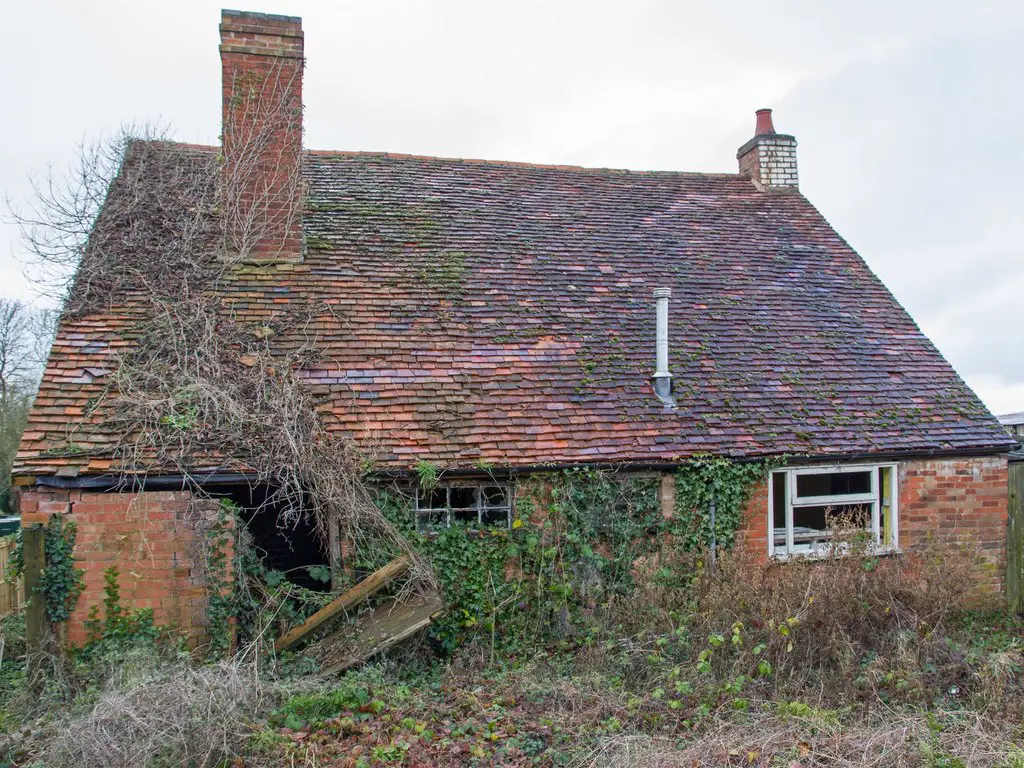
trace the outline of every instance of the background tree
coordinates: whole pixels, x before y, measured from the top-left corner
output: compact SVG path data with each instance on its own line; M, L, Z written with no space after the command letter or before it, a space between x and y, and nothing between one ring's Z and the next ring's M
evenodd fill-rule
M10 515L13 511L11 500L11 467L39 382L54 329L55 312L39 309L18 300L0 298L0 512Z

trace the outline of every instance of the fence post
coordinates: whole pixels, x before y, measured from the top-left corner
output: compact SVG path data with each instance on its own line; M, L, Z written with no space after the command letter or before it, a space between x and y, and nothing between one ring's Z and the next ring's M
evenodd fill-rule
M1024 461L1010 461L1008 469L1008 494L1007 562L1006 587L1008 608L1011 613L1024 613Z
M45 565L45 529L41 524L23 527L24 576L25 594L27 603L25 613L25 632L26 644L30 652L40 650L43 642L45 625L45 602L43 596L37 593L37 588L40 583Z

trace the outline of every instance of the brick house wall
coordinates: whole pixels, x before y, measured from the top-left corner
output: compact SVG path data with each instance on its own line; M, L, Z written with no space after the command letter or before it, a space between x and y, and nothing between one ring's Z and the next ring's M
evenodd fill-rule
M1008 513L1008 464L1005 456L953 459L933 459L898 462L899 504L898 536L901 550L910 550L934 540L962 545L974 554L971 570L974 597L981 602L999 602L1005 598L1006 544ZM768 489L766 481L756 488L744 513L744 522L737 538L737 547L755 561L768 562Z
M125 493L100 493L76 490L33 488L19 494L23 526L46 522L52 514L59 513L77 524L76 559L84 574L85 585L66 628L69 646L81 646L88 639L85 623L91 606L102 605L104 594L104 570L115 564L118 568L122 606L129 608L152 608L156 624L171 626L183 632L192 648L203 645L207 638L206 627L207 581L203 566L203 530L217 519L218 502L205 499L197 499L188 491Z
M175 626L185 633L192 648L206 643L207 579L202 562L203 530L217 519L217 501L194 498L190 492L94 493L74 490L34 489L22 492L20 499L23 525L43 523L54 513L65 514L79 526L75 557L85 572L85 587L67 628L70 645L80 645L86 641L85 620L92 605L102 605L105 568L118 565L123 606L153 609L156 623ZM994 603L1004 599L1008 502L1007 458L1000 456L899 462L899 537L901 549L912 549L933 538L965 545L975 554L971 569L977 599ZM756 488L744 512L744 521L737 535L736 547L755 562L768 563L768 489L765 481ZM671 515L674 509L674 485L669 474L663 476L659 491L664 515ZM542 482L531 489L538 499L538 510L546 509L546 487Z

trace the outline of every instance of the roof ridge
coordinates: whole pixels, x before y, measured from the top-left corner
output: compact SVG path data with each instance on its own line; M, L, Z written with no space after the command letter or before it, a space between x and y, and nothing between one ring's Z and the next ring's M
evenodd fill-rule
M380 151L350 150L323 150L305 149L304 154L319 157L357 158L356 157L439 161L475 165L545 170L558 170L578 172L599 172L634 175L691 176L750 181L747 177L739 173L711 172L675 170L646 170L551 163L539 163L479 158L448 157L436 155L426 155ZM147 143L185 149L211 151L220 151L220 146L168 140L141 140Z
M748 180L746 176L736 173L665 170L643 170L550 163L535 163L523 161L512 161L475 158L463 158L378 151L316 150L306 149L305 154L323 157L374 157L394 159L430 160L477 165L489 165L504 167L549 170L582 171L598 171L610 173L645 175L691 176L723 178L734 180Z

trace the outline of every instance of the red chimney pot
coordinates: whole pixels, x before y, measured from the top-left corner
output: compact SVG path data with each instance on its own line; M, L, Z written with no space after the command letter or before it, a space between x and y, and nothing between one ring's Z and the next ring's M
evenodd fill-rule
M768 108L764 108L756 111L756 119L755 136L768 135L776 134L773 124L772 117L772 110Z

